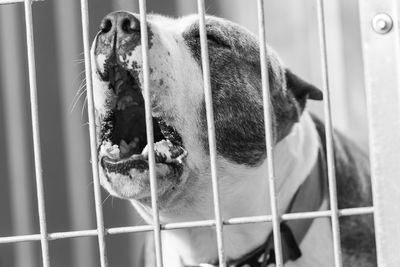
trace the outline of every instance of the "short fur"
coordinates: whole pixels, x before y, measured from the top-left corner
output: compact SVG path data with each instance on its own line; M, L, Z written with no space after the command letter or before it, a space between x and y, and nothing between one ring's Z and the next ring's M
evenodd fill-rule
M167 164L156 164L160 218L162 223L214 219L209 157L207 127L200 52L199 25L197 15L174 19L156 15L148 15L151 102L153 117L160 119L179 133L188 155L183 161L181 174L175 176L168 172L169 168ZM270 214L269 185L266 176L268 169L266 158L258 38L242 27L224 19L208 16L207 28L215 125L217 144L217 161L222 213L223 218ZM317 162L318 154L325 137L323 123L305 111L307 99L322 100L322 92L304 81L287 69L273 50L267 47L274 138L275 146L274 150L280 215L285 213L295 193L305 180ZM113 113L112 104L119 99L118 93L111 89L107 71L110 64L118 64L135 76L143 91L143 66L139 31L124 33L119 27L122 18L134 19L137 15L125 12L111 13L106 17L115 23L107 32L103 31L96 36L92 50L94 94L99 138L99 162L107 155L102 152L106 119ZM372 204L368 158L345 137L335 131L334 140L339 208L368 206ZM173 267L203 263L213 263L217 260L215 232L213 228L194 228L168 231L162 233L165 267ZM151 222L149 175L147 168L126 169L122 172L109 172L101 166L100 175L102 186L114 196L128 199L146 221ZM341 217L341 231L344 266L376 266L373 225L371 216ZM322 218L314 221L300 245L303 256L295 262L288 262L285 266L333 266L332 236L329 218ZM237 259L264 243L271 232L271 223L224 227L226 256L228 260ZM144 263L146 267L154 266L152 254L146 249ZM139 121L125 127L144 127L143 122ZM325 200L320 209L328 209L329 203Z

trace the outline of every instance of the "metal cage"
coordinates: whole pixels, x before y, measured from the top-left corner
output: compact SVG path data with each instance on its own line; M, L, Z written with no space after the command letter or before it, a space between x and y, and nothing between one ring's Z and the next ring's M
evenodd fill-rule
M152 225L111 228L105 229L104 224L97 161L92 159L92 167L97 228L90 230L49 233L47 229L41 159L38 109L32 16L32 0L0 0L0 4L23 2L25 12L32 123L40 230L39 234L0 237L0 243L11 243L31 241L41 241L41 246L43 266L50 267L49 246L52 240L90 236L97 236L102 267L109 266L107 260L106 235L111 235L150 231L154 233L157 267L162 267L161 231L184 228L199 227L215 227L218 245L219 263L221 267L226 266L222 228L226 225L271 222L273 226L274 243L276 256L276 266L283 266L280 230L280 221L325 217L330 217L332 225L335 267L342 267L339 221L339 216L355 216L365 214L374 214L378 260L379 266L400 266L400 256L397 252L397 243L400 239L398 222L400 218L400 184L397 179L400 173L400 141L398 137L400 133L400 36L399 27L400 3L395 0L367 0L359 1L360 7L364 60L366 65L365 74L369 121L374 207L338 209L337 201L332 132L332 118L327 57L327 48L324 0L315 0L317 4L320 53L321 57L326 127L326 141L328 162L329 193L331 206L330 210L279 215L277 211L278 200L276 195L271 123L266 50L266 24L264 12L264 0L257 0L261 67L266 139L269 171L264 177L269 180L272 213L263 216L232 218L222 218L219 197L216 160L216 144L212 104L207 42L205 23L205 7L204 0L197 0L198 13L200 24L201 50L207 117L215 216L214 220L160 224L157 206L157 186L155 174L155 163L152 122L150 110L148 49L146 19L146 0L139 0L142 46L147 138L150 152L149 157L152 204L154 221ZM89 13L87 0L81 0L81 9L87 88L91 159L97 158L91 73L89 33Z

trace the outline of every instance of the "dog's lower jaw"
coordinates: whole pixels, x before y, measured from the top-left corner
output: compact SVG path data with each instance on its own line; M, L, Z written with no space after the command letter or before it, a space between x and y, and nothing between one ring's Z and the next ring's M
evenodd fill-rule
M279 213L281 214L285 212L294 194L307 177L317 161L319 146L318 136L311 118L305 111L299 123L295 125L290 135L277 144L274 150L276 167L277 187L279 202ZM220 185L221 210L225 219L238 217L271 214L269 199L269 188L267 176L268 172L266 162L256 168L248 167L231 163L226 161L220 161L218 177ZM215 263L218 258L215 228L194 228L162 232L162 244L167 252L164 260L166 267L173 267L203 263ZM224 226L224 240L225 254L228 260L236 259L256 248L265 242L272 229L272 223L264 223L260 224ZM174 214L173 221L205 220L214 218L212 194L207 194L203 189L203 200L201 204L182 211L182 214ZM210 190L211 178L208 176L201 179L206 179ZM141 210L147 214L147 220L151 222L151 216L148 216L148 211ZM173 219L167 218L166 223ZM195 194L200 192L191 192Z

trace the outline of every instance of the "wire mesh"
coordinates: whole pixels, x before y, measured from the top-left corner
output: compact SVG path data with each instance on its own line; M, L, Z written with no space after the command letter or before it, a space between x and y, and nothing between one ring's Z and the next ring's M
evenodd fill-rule
M160 227L161 231L190 228L213 227L217 224L215 220L203 220L201 221L195 221L161 224ZM281 215L281 221L297 220L321 218L326 217L330 217L332 212L328 209L323 211L319 211L295 213L290 213ZM93 229L91 230L73 231L48 233L48 239L49 241L61 239L96 236L98 235L98 229ZM222 221L223 225L231 225L248 224L272 222L272 215L266 215L264 216L257 216L230 218ZM105 229L105 232L110 235L126 234L131 233L150 232L154 230L153 225L143 225L141 226L134 226L118 227ZM0 244L33 241L40 241L41 234L34 234L30 235L24 235L16 236L0 237ZM348 216L354 216L359 215L374 214L374 207L363 207L361 208L350 208L337 210L340 217Z
M271 123L271 108L269 92L268 63L266 44L264 1L258 0L258 10L263 97L268 167L268 176L270 187L271 215L233 218L223 219L221 214L217 174L215 128L214 124L210 78L209 58L207 43L205 8L204 0L197 0L198 10L205 98L206 107L214 204L215 220L209 220L160 224L157 200L157 184L155 168L154 137L152 124L149 81L149 57L148 36L146 22L146 0L139 0L143 64L144 92L146 115L146 128L149 151L149 163L152 203L153 219L152 225L111 228L105 229L102 209L97 158L97 149L94 119L93 90L92 86L90 53L88 0L81 0L82 23L87 86L90 141L96 212L97 229L51 233L47 232L41 158L37 95L31 2L40 0L0 0L0 5L23 2L25 9L28 59L31 100L32 124L34 144L37 191L40 223L40 234L0 237L0 243L12 243L32 241L41 241L43 266L50 267L50 261L48 243L53 240L83 237L98 237L99 248L102 267L107 267L107 251L105 239L107 234L112 235L153 231L156 251L156 261L158 267L163 267L163 259L161 241L161 232L167 230L202 227L215 227L217 236L219 262L220 266L226 266L224 248L223 229L224 225L233 225L272 222L275 246L276 266L283 266L280 230L280 221L330 217L332 222L335 266L340 267L342 263L340 242L339 217L346 216L370 214L374 213L374 207L338 209L334 160L332 114L330 103L327 54L325 33L324 4L323 0L317 0L317 8L323 80L323 86L325 98L324 110L326 121L326 138L328 165L329 192L331 209L324 211L304 212L279 215L277 207L277 197L275 187L275 178L273 153L273 139Z

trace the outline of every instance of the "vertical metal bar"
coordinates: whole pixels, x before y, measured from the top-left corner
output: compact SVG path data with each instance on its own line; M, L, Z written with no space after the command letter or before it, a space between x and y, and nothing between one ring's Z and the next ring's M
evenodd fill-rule
M93 224L93 220L91 211L93 208L93 196L88 195L88 185L91 178L90 171L87 160L89 152L87 136L87 129L82 126L82 115L79 103L73 111L71 108L79 98L73 99L78 86L73 82L78 76L80 79L80 70L82 65L75 62L81 51L79 33L79 18L80 14L76 12L79 2L75 1L55 1L53 4L53 9L55 13L55 39L58 50L57 56L58 74L59 72L58 88L60 96L63 138L63 152L65 156L66 163L66 180L69 212L70 224L74 230L91 228ZM87 238L71 239L72 247L71 266L95 266L95 250L97 249L92 239ZM79 93L85 91L82 88Z
M24 45L20 33L20 28L21 22L19 9L18 5L0 6L0 40L1 44L0 49L0 72L2 72L0 83L0 89L2 91L0 102L0 106L4 107L4 123L0 131L4 131L5 135L5 146L6 152L3 159L6 159L8 172L8 176L9 188L3 188L4 192L8 189L10 197L10 208L12 229L14 235L27 234L34 232L34 226L35 217L33 216L34 210L32 201L33 197L30 168L31 155L27 138L31 138L26 121L26 114L29 110L25 105L25 79L20 76L25 76L23 63L24 61L22 51ZM38 261L34 248L31 244L22 243L15 245L14 254L14 263L16 267L31 266Z
M105 239L105 233L101 197L98 162L97 157L97 151L95 123L95 113L94 108L92 74L91 68L89 34L89 23L88 0L81 0L82 31L83 35L84 52L87 96L88 102L88 112L89 126L90 142L91 158L93 181L95 202L97 227L101 267L108 267L107 256L107 251Z
M342 261L340 237L339 220L336 184L336 178L334 156L333 131L331 108L328 71L326 34L325 27L324 0L317 0L318 25L322 71L324 99L324 109L326 133L327 163L329 188L330 206L332 213L331 220L333 237L334 259L336 267L342 267Z
M126 244L131 253L128 256L128 260L130 262L125 264L128 266L140 266L139 262L141 258L142 248L146 239L138 235L130 235L127 239ZM139 8L139 5L137 1L129 0L115 0L111 2L113 10L128 10L132 12L138 12ZM132 213L132 205L125 205L124 207L126 216L127 216L128 221L126 222L130 225L137 225L141 221L141 217L136 213ZM124 213L123 209L121 212Z
M39 122L37 92L36 71L35 63L33 30L32 9L32 0L25 0L24 5L26 29L27 47L28 63L29 75L30 93L31 107L32 123L33 139L34 153L35 171L37 192L38 204L39 219L41 239L43 267L50 267L48 240L45 205L42 169Z
M266 146L268 169L268 175L270 196L271 208L273 231L275 254L276 266L279 267L283 266L282 248L280 226L280 218L278 212L277 196L276 191L275 178L276 180L275 173L273 151L273 143L274 145L272 127L272 108L270 98L268 63L268 53L266 45L266 32L264 8L264 0L258 0L258 13L259 27L260 49L261 72L262 80L263 102L264 114Z
M382 267L400 266L400 255L398 251L398 243L400 239L399 223L400 217L400 185L399 181L400 167L399 159L400 155L400 74L400 31L399 27L400 13L400 3L396 0L381 0L377 1L367 0L359 1L363 51L365 80L369 123L369 144L370 150L373 199L375 210L375 228L377 251L378 265Z
M224 249L223 228L222 216L220 207L219 190L217 174L216 151L216 141L214 119L214 114L212 100L212 92L210 78L209 58L206 28L205 13L205 7L204 0L198 0L199 29L200 33L202 66L205 98L209 145L212 182L215 218L216 222L216 229L218 250L219 264L222 267L226 266Z
M155 166L154 141L153 122L151 106L150 89L149 53L148 40L148 34L146 16L147 13L146 8L146 0L139 0L140 19L143 65L144 96L145 104L146 127L147 141L149 153L149 160L150 181L153 219L154 235L155 244L156 260L157 267L162 267L163 263L161 241L161 231L159 219L157 187L157 180Z
M341 107L336 109L335 110L335 128L349 134L353 133L355 129L359 130L359 128L351 127L353 123L358 121L355 116L357 112L352 112L355 107L353 100L349 95L349 91L346 85L346 65L344 56L343 29L341 21L341 5L340 1L325 1L324 10L330 11L325 14L324 23L326 29L329 29L329 32L326 32L326 40L329 45L327 48L328 77L336 77L329 80L330 95L331 107ZM320 64L317 64L318 72L320 69ZM316 63L320 63L317 58ZM313 4L311 0L309 4ZM315 56L315 49L314 51L314 58Z

